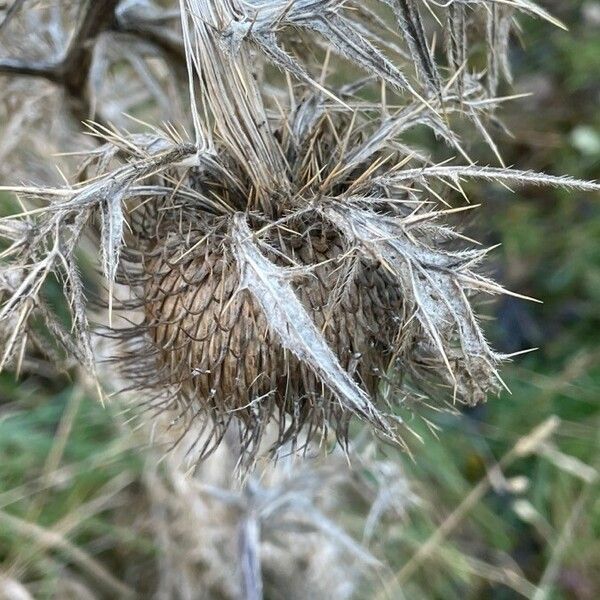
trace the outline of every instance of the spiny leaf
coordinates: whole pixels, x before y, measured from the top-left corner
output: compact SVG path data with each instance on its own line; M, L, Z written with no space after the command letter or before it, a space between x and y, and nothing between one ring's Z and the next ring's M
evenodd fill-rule
M195 154L196 149L188 144L184 144L177 146L172 146L168 149L118 168L103 176L83 185L78 188L61 190L61 196L70 196L66 201L49 204L46 208L31 212L65 213L82 210L94 206L98 206L110 201L110 197L117 196L123 199L126 191L134 183L154 173L176 165L186 158ZM43 186L37 190L37 194L42 196L46 195ZM20 192L19 186L12 188L8 186L4 189ZM35 187L29 193L36 193Z
M562 29L566 29L566 26L558 19L552 16L549 12L530 0L486 0L490 3L512 7L534 15L543 19ZM465 4L477 4L481 5L481 0L455 0Z
M436 114L425 110L425 105L415 102L402 109L398 113L383 120L379 127L372 132L363 143L351 152L343 162L348 165L363 163L376 153L385 148L396 138L416 126L423 125L432 130L436 136L442 139L450 146L462 152L460 141L455 133Z
M319 32L331 45L335 52L368 71L375 73L398 90L407 90L414 95L419 97L403 73L374 46L356 23L340 13L344 2L333 2L329 1L293 2L277 2L273 6L261 5L254 16L247 15L243 21L236 20L229 25L225 33L227 38L237 40L230 46L234 48L239 47L243 39L248 38L254 40L265 53L276 65L289 71L302 80L314 85L315 83L297 63L280 48L275 37L275 30L287 24Z
M56 245L45 257L31 266L23 267L24 274L20 282L14 287L14 291L4 305L0 313L0 321L6 318L31 298L35 298L47 277L53 269L56 261L59 255Z
M395 219L379 215L371 211L331 202L322 209L325 216L342 230L351 244L358 244L364 252L383 263L397 278L410 311L414 313L430 341L430 345L446 368L452 384L463 399L468 402L477 402L484 396L498 359L488 345L477 323L465 291L473 287L471 280L478 277L470 271L472 266L482 255L481 251L461 252L452 252L430 247L418 233L418 229L413 230L409 219ZM457 358L461 360L464 369L473 375L466 383L455 371ZM452 342L455 336L459 339L462 351L458 357L455 353ZM435 218L435 213L431 213L427 218Z
M427 42L421 17L414 0L387 0L394 10L401 30L412 54L413 60L424 78L431 91L441 99L442 93L440 77L434 60Z
M414 93L412 87L403 73L398 69L362 35L358 32L352 22L341 15L336 14L326 18L320 18L310 22L308 26L321 34L332 43L336 51L344 57L362 67L369 72L374 72L398 90L408 90Z
M512 79L508 58L508 47L512 21L515 8L508 6L502 6L495 2L488 11L487 18L488 66L487 80L488 86L488 92L491 98L496 95L501 72L510 83Z
M290 273L284 269L277 266L264 257L252 239L252 234L243 215L239 213L234 216L232 235L233 250L241 277L240 288L248 290L259 304L271 330L276 334L282 346L291 352L311 369L315 374L336 396L343 407L368 422L388 436L393 436L384 418L374 406L368 396L341 366L337 358L295 294L290 283Z
M467 57L467 24L466 20L465 7L459 3L453 2L448 7L448 15L447 19L448 27L447 37L448 53L448 61L454 72L454 74L458 73L456 85L457 85L459 99L462 100L464 95L465 72Z
M86 300L84 286L77 266L73 254L65 260L65 270L66 282L65 289L73 318L73 328L75 336L81 350L80 362L92 371L95 369L95 362L92 348L89 322L86 310Z
M102 238L103 268L105 275L109 282L114 283L118 265L121 246L123 242L124 220L122 208L122 202L125 190L124 186L120 186L107 195L100 205L100 209L102 220Z
M380 180L390 183L424 179L429 178L448 178L456 181L461 178L481 179L491 181L511 183L522 185L546 186L572 189L591 192L600 190L600 184L593 182L580 180L567 176L556 176L530 171L524 171L507 168L468 166L435 166L404 170L389 176L383 176Z

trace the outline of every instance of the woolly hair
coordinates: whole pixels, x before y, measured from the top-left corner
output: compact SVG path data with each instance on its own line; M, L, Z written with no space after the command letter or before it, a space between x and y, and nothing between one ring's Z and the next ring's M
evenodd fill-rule
M471 306L475 294L505 292L479 271L487 251L475 247L448 223L466 208L439 207L467 179L555 185L594 191L599 186L566 178L473 164L450 123L471 123L497 155L498 151L484 125L501 101L495 97L501 75L510 78L506 55L510 30L517 10L557 22L533 2L454 1L442 4L402 0L367 3L342 0L180 0L180 28L168 26L173 13L153 3L82 3L80 24L62 58L31 64L0 61L0 72L43 77L61 86L87 110L96 109L99 123L88 127L106 143L90 153L73 188L10 188L48 203L1 225L0 233L12 243L2 256L14 276L1 278L5 294L0 319L13 319L5 339L2 367L15 358L34 315L41 313L53 335L66 351L93 369L94 360L83 284L74 254L87 233L96 234L108 289L109 328L105 333L120 341L114 361L150 411L168 411L184 433L200 422L199 454L215 449L232 422L238 426L242 451L250 459L258 453L267 424L275 423L279 433L273 451L286 442L326 434L330 426L344 443L351 415L358 416L386 439L400 440L398 405L421 399L477 403L502 386L497 369L503 358L489 347ZM153 78L148 58L160 57L169 68L160 75L175 80L170 89L187 88L190 137L182 125L153 126L149 134L126 134L103 122L102 93L116 47L118 40L135 75L149 84L144 106L155 96L158 113L169 101ZM430 129L462 162L436 164L406 142L403 134L416 127ZM73 316L67 329L44 302L43 284L52 272L62 280ZM485 74L474 71L468 49L484 25L489 58ZM446 64L437 63L426 32L446 18ZM330 71L352 77L356 69L367 73L333 87L326 84ZM129 328L112 327L114 311L133 322ZM125 77L119 80L126 92L139 89ZM432 19L422 18L423 8L431 9Z

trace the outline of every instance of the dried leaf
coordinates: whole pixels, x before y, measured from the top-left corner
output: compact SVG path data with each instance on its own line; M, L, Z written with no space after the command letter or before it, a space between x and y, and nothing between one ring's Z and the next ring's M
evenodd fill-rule
M368 396L341 366L337 358L294 293L290 281L290 272L275 265L265 258L252 240L252 234L242 213L234 216L232 235L233 250L241 276L240 289L249 291L259 304L266 318L270 328L277 336L282 346L291 352L311 369L336 396L345 409L359 416L387 435L392 435L384 418L374 406Z

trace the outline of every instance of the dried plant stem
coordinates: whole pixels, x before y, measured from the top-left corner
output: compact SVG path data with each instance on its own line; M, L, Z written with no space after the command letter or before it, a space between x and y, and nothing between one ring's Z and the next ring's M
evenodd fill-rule
M258 519L253 514L248 514L239 522L239 553L240 567L242 582L242 600L262 600L263 596L263 591L260 554L260 525Z
M89 73L94 39L104 30L112 26L115 18L115 9L120 0L87 0L78 26L73 34L71 42L65 56L56 62L31 62L9 59L0 59L0 74L25 75L43 77L53 82L62 84L69 93L75 97L82 98Z

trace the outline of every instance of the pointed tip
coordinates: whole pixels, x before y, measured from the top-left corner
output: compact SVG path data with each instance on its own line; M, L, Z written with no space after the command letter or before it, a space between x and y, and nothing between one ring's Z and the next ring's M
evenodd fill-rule
M518 351L508 354L501 355L503 359L510 359L515 357L531 353L539 350L539 347L533 347L535 348L530 348L523 350Z

